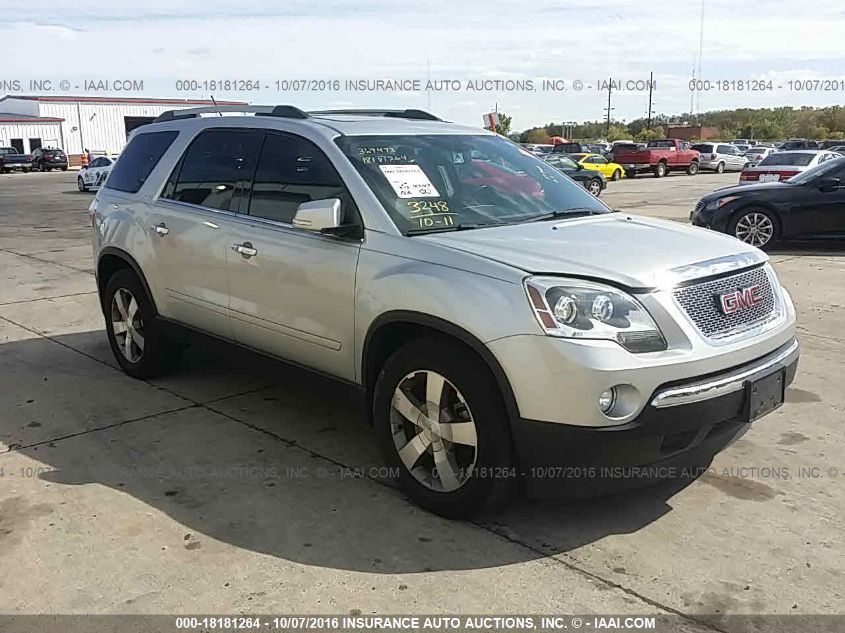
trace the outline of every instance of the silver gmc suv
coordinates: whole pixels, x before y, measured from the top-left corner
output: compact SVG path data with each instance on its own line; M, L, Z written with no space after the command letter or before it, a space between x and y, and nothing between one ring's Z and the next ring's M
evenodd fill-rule
M464 516L503 501L518 487L543 495L568 486L587 489L596 482L718 451L760 417L781 405L798 363L794 307L763 253L733 238L685 225L613 211L569 178L515 144L492 133L448 123L420 110L304 112L292 106L225 107L167 112L135 132L90 207L96 272L109 343L120 366L132 377L146 378L174 368L182 346L178 333L190 328L359 386L385 456L406 493L420 505L447 516Z

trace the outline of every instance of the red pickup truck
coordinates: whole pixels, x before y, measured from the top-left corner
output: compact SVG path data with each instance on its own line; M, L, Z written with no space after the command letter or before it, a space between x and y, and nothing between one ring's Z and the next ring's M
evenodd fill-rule
M643 150L632 150L622 151L616 154L616 162L622 165L628 178L634 178L638 173L652 172L656 178L663 177L671 171L683 170L691 176L698 172L700 155L698 151L690 149L689 143L678 139L651 140Z

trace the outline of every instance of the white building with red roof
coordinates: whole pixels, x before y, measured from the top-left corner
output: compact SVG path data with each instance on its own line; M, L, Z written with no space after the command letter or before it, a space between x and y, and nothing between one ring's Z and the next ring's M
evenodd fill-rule
M7 95L0 98L0 146L16 147L21 153L30 153L38 147L54 147L64 150L73 165L78 165L84 148L95 154L119 154L133 129L150 122L165 110L214 105L211 101L203 100L45 95ZM218 101L217 105L243 105L244 102Z

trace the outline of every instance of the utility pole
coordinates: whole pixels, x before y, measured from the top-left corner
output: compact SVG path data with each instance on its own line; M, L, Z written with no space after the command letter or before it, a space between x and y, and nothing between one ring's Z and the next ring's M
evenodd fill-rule
M612 94L613 80L611 76L608 83L608 98L606 110L607 110L606 123L606 136L609 136L609 132L611 123L611 112L612 114L611 99Z
M649 89L648 111L647 124L647 130L651 130L652 116L652 107L653 103L652 99L653 95L653 71L650 72Z

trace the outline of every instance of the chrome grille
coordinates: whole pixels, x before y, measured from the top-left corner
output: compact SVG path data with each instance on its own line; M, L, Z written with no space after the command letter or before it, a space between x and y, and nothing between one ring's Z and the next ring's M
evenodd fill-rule
M740 333L773 317L775 312L775 296L769 276L763 266L741 273L676 289L673 293L675 298L704 336L710 338L719 338ZM729 292L747 288L757 285L761 288L760 296L764 299L759 303L745 308L731 314L724 314L720 308L719 296Z

